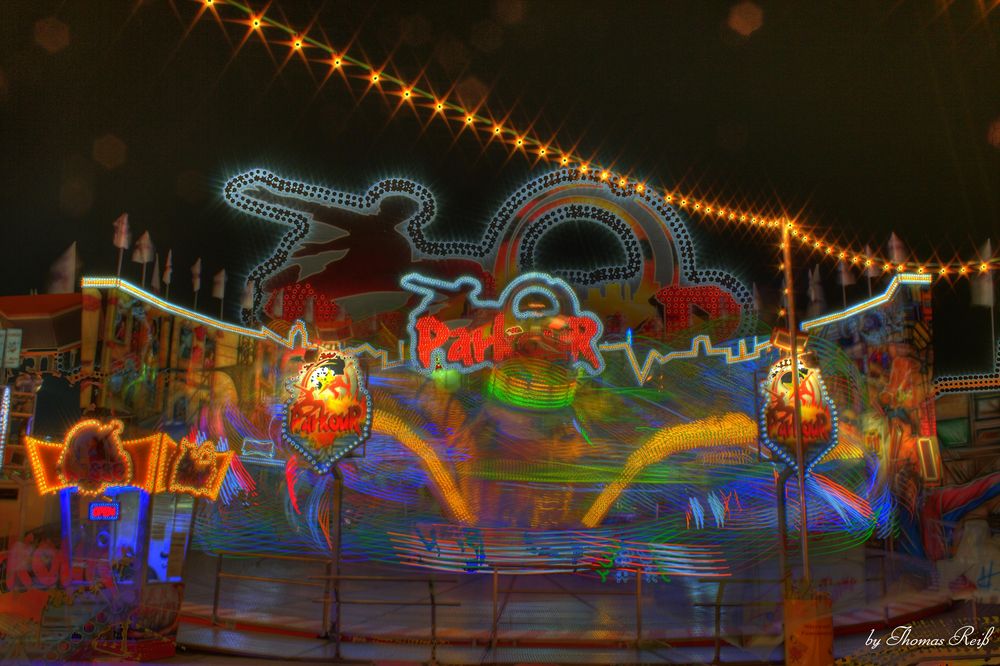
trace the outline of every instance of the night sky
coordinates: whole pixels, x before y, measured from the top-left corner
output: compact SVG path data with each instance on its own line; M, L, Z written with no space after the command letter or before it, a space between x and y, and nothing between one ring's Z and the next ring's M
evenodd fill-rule
M851 2L516 2L276 2L266 12L375 64L459 100L519 127L528 127L649 184L771 214L790 214L834 240L882 248L894 229L919 259L972 259L987 236L1000 241L1000 8L989 11L990 2ZM235 213L223 204L218 189L230 174L257 166L344 190L360 191L379 178L402 175L428 184L440 202L439 230L473 237L508 193L547 168L433 122L362 91L293 58L282 68L289 48L272 45L270 54L255 35L233 56L246 28L229 22L224 32L208 12L192 26L200 1L8 0L0 4L0 247L4 247L2 294L44 289L49 266L71 241L78 241L86 275L114 272L111 221L127 210L135 236L148 229L161 255L173 248L176 301L190 302L188 266L201 255L205 281L222 266L230 273L229 316L234 319L242 280L281 232ZM990 359L986 309L968 309L968 285L941 283L936 289L938 370L967 370ZM774 291L779 283L775 240L695 218L690 222L706 264L718 265ZM840 303L832 263L826 263L829 303Z

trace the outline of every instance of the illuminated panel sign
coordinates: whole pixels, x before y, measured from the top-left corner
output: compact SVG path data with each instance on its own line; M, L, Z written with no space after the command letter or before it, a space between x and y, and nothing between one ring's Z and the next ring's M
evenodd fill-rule
M371 397L360 378L356 358L339 351L321 351L316 360L305 364L295 379L289 381L287 387L291 397L284 407L283 422L284 440L291 445L320 473L326 473L337 460L356 447L369 436L372 420Z
M88 509L88 516L91 521L117 521L120 517L120 503L116 502L90 502Z
M838 421L837 412L833 402L829 397L819 369L811 364L809 354L801 354L798 366L802 437L805 452L806 475L831 451L838 441ZM795 457L794 396L791 357L785 357L775 362L761 386L765 403L761 410L761 439L765 446L796 471L798 467Z
M443 281L417 274L408 274L401 279L401 287L420 296L421 301L409 316L410 354L413 367L425 373L446 369L468 372L483 369L512 358L541 357L566 363L591 375L601 374L605 366L598 345L603 328L599 318L592 313L581 310L576 294L564 280L540 273L526 273L513 280L494 301L481 298L483 285L478 279L466 276L451 282ZM438 316L449 299L464 297L471 312L472 322L454 327Z
M25 442L33 477L41 495L72 487L83 496L99 496L112 487L135 487L150 493L163 492L184 493L213 500L217 497L222 483L231 463L232 451L218 452L210 441L195 445L183 439L178 444L165 434L157 434L130 440L120 439L125 425L117 419L106 423L95 419L85 419L74 425L67 433L62 442L51 442L27 436Z

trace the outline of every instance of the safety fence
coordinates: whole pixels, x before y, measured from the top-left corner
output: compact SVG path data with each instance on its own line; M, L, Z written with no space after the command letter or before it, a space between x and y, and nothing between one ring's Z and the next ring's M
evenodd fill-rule
M724 645L775 644L781 641L783 586L781 579L720 577L686 580L683 594L671 585L651 584L649 576L631 575L625 584L605 585L584 576L564 575L582 572L575 568L553 569L544 574L529 576L486 565L485 572L463 575L394 575L341 573L332 560L303 556L248 554L225 551L214 553L214 576L201 564L203 599L207 583L211 590L211 606L185 603L185 614L203 617L218 626L254 625L320 637L335 642L339 656L341 641L385 641L429 646L433 660L439 645L477 645L492 653L500 647L543 643L644 648L669 647L673 644L698 643L713 647L717 664ZM876 606L885 598L887 558L881 553L870 554L879 565L865 583L875 583ZM884 621L889 622L890 609L886 603L881 610Z

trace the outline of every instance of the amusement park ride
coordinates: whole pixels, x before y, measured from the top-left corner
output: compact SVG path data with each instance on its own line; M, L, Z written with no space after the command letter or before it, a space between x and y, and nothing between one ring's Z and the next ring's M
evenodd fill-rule
M931 286L945 276L991 281L998 261L925 262L897 253L887 258L828 241L811 227L654 188L424 91L312 38L290 30L295 52L307 46L410 100L427 103L430 115L536 155L538 173L485 214L480 237L458 239L432 233L441 195L415 179L388 177L359 192L255 168L229 177L221 198L251 231L279 232L263 260L249 270L240 323L213 317L168 297L172 265L146 282L146 248L137 248L144 271L138 283L121 275L121 254L130 244L127 215L116 221L117 275L84 275L72 293L0 297L4 347L0 407L0 659L148 659L172 655L195 561L233 559L312 557L327 564L323 634L342 636L340 582L346 571L493 578L493 643L497 629L497 578L559 575L596 586L654 583L695 606L695 583L774 578L782 588L786 663L832 663L834 616L867 603L868 553L875 544L897 564L894 582L916 589L959 587L985 598L995 586L976 582L979 563L957 559L958 526L987 512L1000 492L1000 473L979 459L1000 444L1000 364L981 374L941 377L934 371ZM753 286L707 260L691 229L705 218L776 235L785 281L778 324L766 322ZM797 262L805 252L875 286L837 310L801 317L796 307ZM282 25L235 2L204 2L203 13L233 12L254 32ZM555 252L565 234L586 232L596 241L595 259L575 260ZM218 586L210 620L218 620ZM200 258L192 277L200 289Z

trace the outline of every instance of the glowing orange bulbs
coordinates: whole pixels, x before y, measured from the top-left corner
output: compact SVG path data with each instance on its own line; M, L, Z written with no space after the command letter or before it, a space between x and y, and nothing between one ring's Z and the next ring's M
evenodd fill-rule
M220 0L200 0L203 6L202 14L210 7L216 21L223 10L242 13L242 20L237 21L266 37L263 27L278 28L282 35L291 36L293 40L276 42L301 52L308 48L317 48L329 54L330 60L317 60L309 62L329 62L333 69L354 65L369 73L368 77L344 78L345 83L356 85L358 80L368 79L370 85L380 85L384 77L380 70L386 65L375 66L362 60L348 58L345 53L337 53L333 47L273 18L264 19L264 12L258 13L248 5ZM813 238L813 248L822 250L821 255L836 257L842 261L853 255L852 262L856 264L863 260L866 266L883 266L883 271L915 269L923 264L930 271L936 272L945 267L945 273L960 273L964 275L991 270L1000 264L1000 257L977 258L971 262L926 262L916 261L911 267L886 261L884 257L854 252L848 247ZM664 196L664 201L671 204L677 202L691 211L711 215L714 211L717 216L732 223L749 224L760 228L779 229L784 222L795 236L800 235L793 223L779 218L770 219L762 216L709 204L694 197L683 197L679 194ZM475 114L453 106L460 116L450 117L443 113L447 103L413 87L400 90L404 99L420 99L430 103L423 107L449 121L478 129ZM518 147L532 146L537 148L535 154L546 161L554 160L554 154L539 137L529 132L521 133L515 128L505 128L498 122L493 126L493 136L508 134ZM571 151L565 153L559 151L560 165L580 164L580 173L597 172L601 167L585 167L581 156ZM611 169L600 172L602 181L613 182L622 186L629 181L627 177ZM490 124L484 117L480 118L483 132L488 135ZM645 193L645 185L635 184L635 193ZM403 86L400 82L390 77L387 81ZM810 237L802 233L804 242Z

